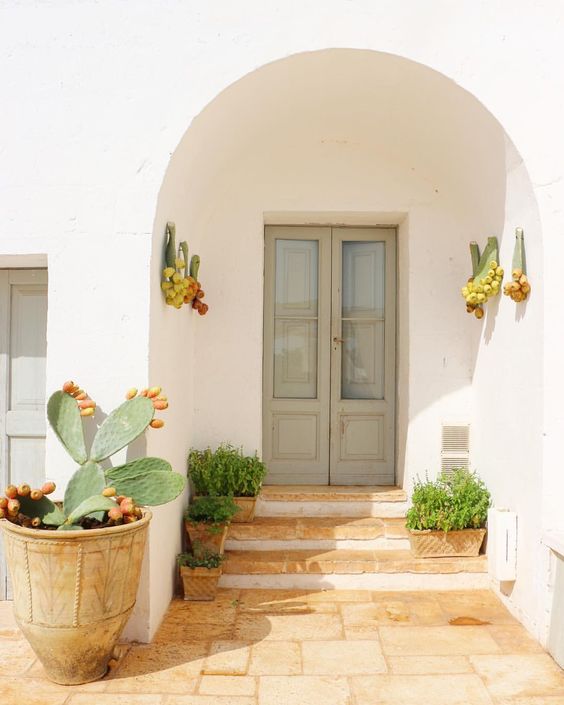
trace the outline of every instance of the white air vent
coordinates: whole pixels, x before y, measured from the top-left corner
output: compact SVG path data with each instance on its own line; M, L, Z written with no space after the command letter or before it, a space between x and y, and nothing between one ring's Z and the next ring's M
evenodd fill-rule
M455 469L462 468L469 469L469 425L459 425L443 424L442 429L441 460L441 472L449 476Z

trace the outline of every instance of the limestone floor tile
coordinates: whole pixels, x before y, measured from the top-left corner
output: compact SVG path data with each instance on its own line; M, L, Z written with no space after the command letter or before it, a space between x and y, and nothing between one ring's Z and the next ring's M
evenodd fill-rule
M300 645L296 642L270 641L262 641L252 646L250 663L248 671L249 675L292 675L301 674L302 670L302 661L300 649Z
M0 677L0 686L1 702L11 705L63 705L71 693L75 692L74 687L71 688L59 685L45 679L25 678L19 679ZM92 698L92 694L88 694L88 697Z
M562 696L557 695L555 696L534 696L519 698L521 697L513 698L494 698L495 705L562 705L563 701Z
M307 591L267 590L242 590L238 604L239 612L282 612L286 610L307 609L309 602L308 600L309 596Z
M382 619L389 624L393 622L400 624L429 625L443 625L447 623L447 618L438 601L432 597L422 593L417 600L408 595L405 599L401 592L397 592L393 597L374 597L374 603L382 608L383 615Z
M499 647L485 627L464 627L441 626L437 627L380 627L380 637L384 654L392 656L419 655L458 655L481 654L496 654L501 652Z
M238 676L246 674L250 655L250 648L249 644L245 642L229 641L217 641L212 643L210 650L210 654L205 661L203 666L202 673L208 675L229 675Z
M204 675L201 680L199 688L199 694L206 695L254 696L256 691L256 678L249 676Z
M302 643L303 674L308 675L332 675L336 674L345 676L366 674L385 673L387 669L386 664L381 652L380 641L311 641Z
M204 602L180 600L174 600L166 615L167 620L172 621L181 619L202 624L224 625L232 622L235 620L238 603L238 598L229 599L224 596L223 598L209 602Z
M106 680L108 692L123 693L129 692L164 693L187 693L194 692L208 650L207 646L196 643L183 645L162 645L134 646L124 658L116 669Z
M386 659L390 673L397 675L422 675L445 674L455 674L472 673L473 669L467 656L427 656L423 655L421 656L388 656Z
M341 677L323 676L264 676L259 679L259 686L258 705L351 705L350 692L347 679Z
M224 696L210 695L174 695L168 697L163 705L256 705L257 702L255 696ZM136 701L135 703L127 704L128 705L137 705ZM98 705L90 703L89 705Z
M355 705L492 705L492 701L484 685L477 675L392 675L356 676L351 679Z
M72 695L65 703L65 705L116 705L116 694L110 694L98 693L94 698L93 694L85 693L77 693ZM144 694L136 693L134 698L128 698L129 703L137 705L163 705L164 700L163 696L156 694ZM41 702L41 705L48 705L45 703Z
M476 618L498 624L518 624L517 620L513 618L493 592L486 590L476 590L474 591L456 591L436 592L434 595L448 618L467 616Z
M328 602L338 603L345 602L370 602L372 593L371 591L363 590L343 589L339 590L328 589L326 590L313 591L306 596L309 603Z
M487 627L488 631L499 646L502 652L509 654L532 653L545 653L540 644L530 635L524 627L519 624L495 624Z
M12 601L0 601L0 638L5 639L10 638L19 639L24 638L15 620L13 612L13 605Z
M340 639L344 637L340 616L335 614L319 614L315 614L283 615L269 615L243 614L239 616L235 626L235 638L244 641L256 641L264 639L285 641L294 640L329 639Z
M166 616L153 640L152 644L189 644L195 642L210 642L216 640L233 640L234 628L232 623L224 624L217 624L192 622L178 618L172 619L168 616Z
M361 624L355 624L349 625L345 624L344 626L345 640L370 640L375 641L380 639L378 625L372 624L363 625Z
M5 676L17 677L23 675L34 664L36 657L32 649L25 640L7 638L0 641L0 677Z
M548 654L524 654L520 655L472 656L470 660L476 671L483 679L490 693L496 698L503 698L541 696L559 696L564 704L564 673L556 664Z

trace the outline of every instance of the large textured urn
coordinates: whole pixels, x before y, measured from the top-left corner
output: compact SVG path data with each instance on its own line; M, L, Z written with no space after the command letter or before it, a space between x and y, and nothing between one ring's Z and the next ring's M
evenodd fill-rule
M145 509L143 518L133 523L100 529L69 531L27 529L4 520L0 521L3 531L7 559L12 579L15 619L52 681L65 685L79 684L99 679L105 674L114 648L135 604L148 526L152 515Z

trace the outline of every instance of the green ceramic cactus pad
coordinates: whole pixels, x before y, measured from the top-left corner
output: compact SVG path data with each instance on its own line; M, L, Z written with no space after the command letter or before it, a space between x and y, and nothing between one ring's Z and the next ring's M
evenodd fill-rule
M153 457L143 457L129 462L123 465L118 466L105 470L106 484L113 487L112 480L117 479L124 480L144 473L158 471L172 471L171 465L164 459Z
M164 504L173 500L182 492L186 484L186 478L175 472L157 470L150 472L141 473L135 476L130 476L123 479L119 478L114 479L112 483L118 494L132 498L136 504L154 506Z
M81 417L76 400L68 394L62 391L57 391L51 395L47 407L47 414L50 425L61 442L75 461L80 464L84 463L87 459L87 455Z
M148 426L154 415L154 409L151 400L145 397L136 397L125 402L116 409L104 420L95 437L91 448L90 459L97 462L105 459L123 448L137 438Z
M64 500L64 513L68 516L86 499L91 496L101 494L105 486L105 480L103 468L98 463L91 461L87 461L76 471L70 479L65 491Z

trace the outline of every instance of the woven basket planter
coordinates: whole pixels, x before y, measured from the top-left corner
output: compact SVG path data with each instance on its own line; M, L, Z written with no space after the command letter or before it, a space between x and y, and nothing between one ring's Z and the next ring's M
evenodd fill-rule
M229 524L212 524L204 522L192 522L185 519L185 528L190 540L192 548L199 551L207 551L223 555Z
M220 567L216 568L206 568L202 567L192 568L185 566L181 566L180 571L183 584L184 596L184 600L199 601L211 601L215 599L219 580L222 571Z
M254 521L257 497L234 497L233 499L235 503L240 509L232 518L232 522L237 523L246 523Z
M439 530L410 530L409 535L412 554L417 557L431 558L451 556L464 557L471 557L478 556L486 533L486 529L466 529L446 532Z

